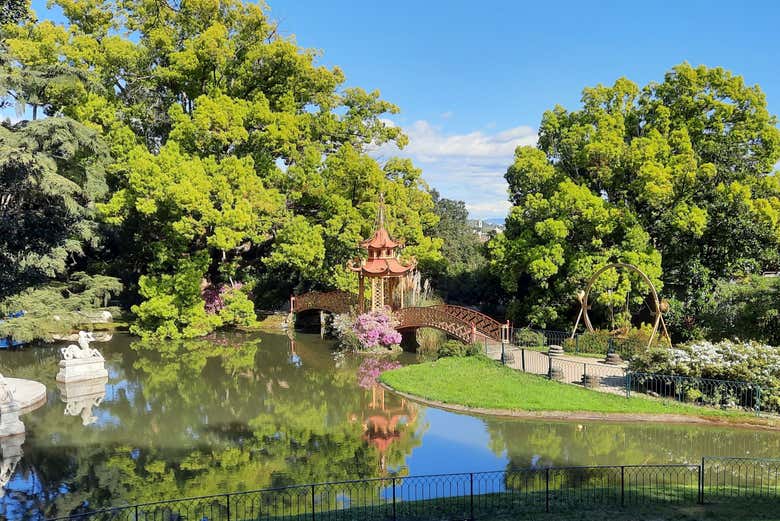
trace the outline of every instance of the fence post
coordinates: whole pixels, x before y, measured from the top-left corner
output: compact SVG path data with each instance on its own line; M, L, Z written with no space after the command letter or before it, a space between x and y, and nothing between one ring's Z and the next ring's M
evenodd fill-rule
M393 521L397 521L396 502L396 480L394 476L392 479L392 517Z
M757 416L760 416L761 412L761 387L759 384L756 389L756 405L755 407Z
M550 497L549 492L550 470L548 466L545 470L545 512L550 513Z
M503 341L501 343L501 361L502 365L505 365L505 345Z
M705 468L705 459L703 456L701 460L701 464L699 467L699 495L698 500L699 504L704 504L704 490Z
M625 466L621 466L621 507L625 507L625 481L624 483Z
M626 392L626 398L630 400L631 384L631 372L627 370L625 378Z
M583 376L582 381L584 386L587 375L587 363L583 363Z
M474 474L470 472L470 521L474 521L475 517L474 516Z
M135 521L140 521L138 510L138 506L137 504L134 508L135 517Z
M579 337L578 333L575 337L575 353L578 353L579 351Z
M312 510L311 517L312 521L316 520L315 519L315 486L316 485L312 484L311 489L311 504Z
M525 354L525 348L521 348L521 363L522 371L525 372L526 371Z
M548 374L547 372L548 379L551 379L552 362L552 358L549 354L547 355L548 359Z
M226 500L226 504L227 508L226 512L227 514L227 521L230 521L231 519L230 502L230 494L226 494L225 496Z

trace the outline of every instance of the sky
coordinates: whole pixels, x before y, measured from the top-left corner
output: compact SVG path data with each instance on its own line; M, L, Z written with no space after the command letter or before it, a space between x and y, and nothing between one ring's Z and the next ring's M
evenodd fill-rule
M583 87L612 83L622 75L641 85L660 80L671 67L685 61L695 65L721 66L743 76L748 84L759 84L766 95L771 113L780 113L780 2L659 1L653 2L562 2L398 0L392 2L375 0L268 0L270 16L279 22L281 35L294 36L299 45L321 50L320 65L338 66L346 73L347 85L380 91L383 98L398 105L402 112L387 119L404 129L411 143L402 151L383 148L374 152L380 161L396 153L413 159L430 185L449 198L464 200L474 218L502 218L509 208L503 175L512 161L515 146L536 144L536 131L544 111L558 104L576 110ZM45 0L32 1L39 18L46 18Z

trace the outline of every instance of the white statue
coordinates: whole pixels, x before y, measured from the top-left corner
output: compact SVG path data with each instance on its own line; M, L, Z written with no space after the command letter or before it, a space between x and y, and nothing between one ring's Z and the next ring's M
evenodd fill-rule
M59 349L62 355L64 360L85 359L96 358L94 359L105 360L101 354L97 349L89 348L89 343L95 341L93 334L91 332L81 331L79 333L78 345L72 344L67 347Z
M10 386L1 373L0 375L0 404L9 403L14 401L14 393L15 389Z

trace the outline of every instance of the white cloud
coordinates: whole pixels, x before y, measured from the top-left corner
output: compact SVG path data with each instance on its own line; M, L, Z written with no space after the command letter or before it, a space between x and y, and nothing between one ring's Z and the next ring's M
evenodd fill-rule
M503 176L512 161L515 148L520 145L534 145L537 140L536 130L528 126L520 126L494 132L476 131L463 134L448 134L426 121L418 121L403 129L410 139L407 147L400 151L393 146L383 146L374 151L375 156L385 158L396 155L412 158L417 165L423 169L424 178L445 197L465 201L472 217L480 218L505 217L510 206L507 197L507 186Z
M452 118L454 114L452 111L447 111L440 114L440 118L445 119L445 120L448 119Z

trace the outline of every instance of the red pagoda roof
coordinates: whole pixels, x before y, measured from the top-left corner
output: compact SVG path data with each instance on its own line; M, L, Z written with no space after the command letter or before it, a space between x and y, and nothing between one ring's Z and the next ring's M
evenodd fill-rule
M415 267L415 263L413 262L408 265L404 265L399 262L399 260L393 257L387 258L369 258L361 266L353 267L353 271L362 271L368 275L401 274L407 273Z
M359 242L362 247L371 249L394 248L401 246L400 243L393 241L384 227L384 223L382 223L380 227L375 231L374 236L370 239Z

